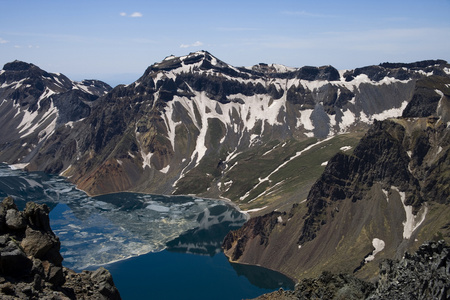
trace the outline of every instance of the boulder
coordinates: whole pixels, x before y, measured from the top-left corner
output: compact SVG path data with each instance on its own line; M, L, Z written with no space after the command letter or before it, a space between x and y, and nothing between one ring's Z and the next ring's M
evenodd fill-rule
M5 218L6 224L8 228L14 230L18 230L26 228L26 223L22 213L14 209L8 209L6 212L6 216Z
M49 219L49 208L45 205L40 205L33 203L27 203L24 213L19 211L12 198L8 197L0 204L0 299L121 299L119 292L115 286L111 275L106 269L101 268L96 271L84 271L80 274L62 266L62 257L60 253L60 242L57 236L51 231Z

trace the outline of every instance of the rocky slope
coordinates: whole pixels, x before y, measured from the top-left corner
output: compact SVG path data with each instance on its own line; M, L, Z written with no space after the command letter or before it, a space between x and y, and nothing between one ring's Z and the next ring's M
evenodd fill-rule
M400 260L386 260L381 263L378 281L374 284L360 280L347 274L333 274L325 272L316 278L302 280L296 287L294 291L285 291L281 290L258 297L257 299L285 300L292 299L386 299L450 299L450 248L441 241L422 244L415 254L407 254Z
M19 61L15 61L6 64L0 72L0 129L0 160L12 163L26 163L37 156L42 146L61 127L70 127L73 123L89 116L98 98L108 92L112 88L105 83L95 80L87 80L80 82L75 82L60 74L49 73L32 64ZM42 169L50 172L54 171L54 167L45 164L41 166Z
M149 67L137 81L127 86L118 86L89 105L90 112L76 114L77 118L59 117L61 126L51 127L48 123L53 119L41 117L47 121L46 130L23 126L35 108L26 103L19 115L17 109L19 102L11 94L16 93L22 95L23 82L18 78L14 81L2 80L2 122L12 128L19 128L20 132L11 130L12 139L0 138L0 159L9 163L25 163L29 170L41 170L64 175L90 194L100 194L119 191L136 191L166 194L194 194L211 197L226 197L247 208L269 206L277 199L296 197L296 190L307 190L323 169L320 165L343 146L354 146L365 128L376 119L399 116L412 98L417 80L431 76L448 78L450 72L449 65L444 61L428 61L412 64L385 64L341 72L330 66L293 68L276 65L261 64L246 68L238 68L221 61L204 50L181 57L169 57ZM306 147L315 153L332 144L334 148L309 161L315 161L315 165L310 165L301 158ZM9 78L16 68L8 65L1 71L0 78ZM43 113L51 107L57 107L57 100L50 100L51 104L37 106ZM27 140L29 132L40 132L41 138L34 142ZM304 179L292 169L305 168ZM80 109L90 103L84 100L80 102ZM63 115L62 109L53 108L59 116ZM43 96L36 92L35 99Z
M77 273L62 266L62 257L59 252L61 243L51 230L48 215L49 211L48 207L29 202L23 212L19 211L11 198L5 198L0 205L0 295L2 299L121 299L120 295L114 284L111 274L104 267L94 271L85 271Z
M339 153L329 160L323 173L311 189L305 202L301 198L286 212L274 212L251 220L240 229L229 234L223 244L226 254L234 261L260 265L277 270L298 279L308 276L317 275L324 271L356 273L358 277L370 279L376 277L377 265L381 259L399 257L407 250L416 248L425 241L435 238L450 239L449 223L450 209L449 205L450 193L450 129L448 121L449 88L448 79L444 85L440 76L433 81L429 78L417 81L416 90L412 98L422 101L412 100L404 111L405 117L382 121L376 121L351 154ZM423 109L417 109L415 105L431 107L432 115L423 118ZM439 100L435 101L434 95L439 95ZM422 95L433 95L430 99ZM413 111L421 112L418 117Z

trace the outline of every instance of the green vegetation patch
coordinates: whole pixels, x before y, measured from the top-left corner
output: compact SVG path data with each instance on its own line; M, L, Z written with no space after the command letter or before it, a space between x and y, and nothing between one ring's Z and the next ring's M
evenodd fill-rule
M286 201L286 198L293 197L297 194L306 194L309 187L322 173L328 160L338 152L343 151L348 154L352 154L352 149L356 146L363 134L363 132L339 135L330 140L319 144L306 151L297 157L293 158L298 152L317 142L314 138L301 142L292 140L269 147L264 147L248 151L237 156L229 165L237 164L226 174L224 181L232 181L234 185L223 195L241 204L251 203L252 208L261 207L274 201ZM285 162L288 162L272 174L270 174ZM262 152L268 149L272 149L270 153ZM270 180L260 181L268 176ZM247 209L251 205L245 205Z

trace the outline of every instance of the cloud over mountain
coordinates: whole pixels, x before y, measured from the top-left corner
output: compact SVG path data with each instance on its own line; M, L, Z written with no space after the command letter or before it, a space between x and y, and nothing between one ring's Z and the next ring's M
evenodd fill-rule
M203 43L199 41L197 41L191 44L182 44L181 43L180 48L187 48L194 47L198 47L203 45Z

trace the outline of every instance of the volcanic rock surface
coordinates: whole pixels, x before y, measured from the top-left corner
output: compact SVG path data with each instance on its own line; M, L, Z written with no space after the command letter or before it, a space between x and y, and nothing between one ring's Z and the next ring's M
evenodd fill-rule
M377 283L366 282L347 274L333 274L326 271L316 278L304 279L297 284L294 291L285 291L281 290L258 297L259 300L318 299L330 300L335 299L368 299L372 300L391 299L407 300L412 299L449 299L450 295L450 248L443 241L422 244L415 254L405 253L405 257L400 260L385 260L380 265L380 274Z
M28 202L23 212L18 210L12 198L6 197L0 205L0 295L2 299L121 299L120 295L114 284L111 274L102 267L95 271L85 271L77 273L62 266L63 259L59 252L60 248L60 241L51 230L49 222L49 208L45 205L39 205L32 202Z

